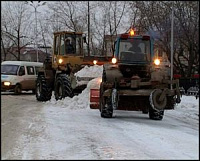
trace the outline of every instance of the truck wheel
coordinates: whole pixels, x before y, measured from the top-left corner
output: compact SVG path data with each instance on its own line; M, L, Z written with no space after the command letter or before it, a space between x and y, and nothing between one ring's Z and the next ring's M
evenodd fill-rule
M21 86L22 85L18 84L15 86L14 93L17 94L21 94L22 91Z
M103 94L104 92L103 83L101 83L100 88L100 97L99 108L101 115L101 117L106 118L112 118L113 113L112 102L111 97L107 98L109 97L104 97Z
M66 97L70 97L72 98L74 96L72 86L71 88L71 83L67 75L65 74L61 74L56 78L55 87L55 99L58 100L59 100Z
M52 89L47 87L47 84L44 76L43 75L39 75L36 81L36 99L39 101L47 101L51 99L52 91Z
M163 119L164 111L165 110L159 111L155 111L157 110L152 109L152 107L150 107L149 112L149 118L155 120L162 120Z
M106 118L112 118L113 112L112 103L111 102L111 98L107 98L106 96L106 98L104 97L102 101L100 102L102 102L100 106L102 107L100 107L101 109L101 117ZM106 105L105 103L106 101Z

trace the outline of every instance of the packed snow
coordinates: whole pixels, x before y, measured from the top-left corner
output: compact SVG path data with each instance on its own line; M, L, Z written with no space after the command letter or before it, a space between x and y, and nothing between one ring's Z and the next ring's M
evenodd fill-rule
M87 84L87 88L82 91L82 93L72 98L67 97L61 100L56 101L54 94L52 96L51 100L46 102L46 106L63 107L63 108L72 109L81 109L90 108L89 105L90 90L91 88L94 89L96 88L97 89L100 87L101 77L97 77L92 80Z
M103 67L103 65L99 65L89 66L86 65L86 66L76 73L74 74L76 78L77 82L76 80L76 86L79 86L84 84L88 84L89 80L99 77L102 77Z
M102 75L103 69L103 65L99 65L87 66L86 64L86 66L76 73L75 72L75 76L83 77L87 77L85 76L90 77L101 77Z

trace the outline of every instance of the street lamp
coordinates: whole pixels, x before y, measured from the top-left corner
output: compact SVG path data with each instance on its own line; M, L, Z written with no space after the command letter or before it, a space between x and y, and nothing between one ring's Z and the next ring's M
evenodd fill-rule
M35 28L35 43L36 47L37 61L37 63L39 59L38 58L38 51L37 36L37 8L46 4L46 2L40 3L42 1L38 1L38 3L36 4L33 3L33 1L29 1L32 3L28 3L26 0L26 3L33 7L35 11L35 19L36 23Z

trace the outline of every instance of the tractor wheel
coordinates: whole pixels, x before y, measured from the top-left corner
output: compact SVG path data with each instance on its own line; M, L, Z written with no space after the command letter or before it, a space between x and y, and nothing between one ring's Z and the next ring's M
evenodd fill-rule
M106 118L112 118L113 113L112 102L111 97L104 97L103 94L104 90L103 85L103 83L101 83L100 88L100 100L99 104L100 110L99 108L101 115L101 117Z
M55 99L57 100L61 100L61 99L66 97L70 97L72 98L74 96L72 86L71 88L71 83L68 76L65 74L61 74L56 78L55 87Z
M149 118L155 120L162 120L163 119L164 111L165 110L159 111L157 111L153 109L150 107L149 112Z
M163 118L164 113L164 109L166 108L167 103L167 99L166 95L162 101L159 101L159 97L161 96L162 92L163 91L159 89L155 89L155 90L151 92L149 99L150 104L149 111L149 118L155 120L162 120Z
M176 104L176 98L173 96L168 96L167 98L167 102L166 109L174 109L174 108Z
M52 89L47 87L47 85L44 75L39 75L36 81L36 99L39 101L47 101L51 99L52 91Z
M22 85L18 84L15 86L14 93L18 95L19 93L20 95L22 91L21 86Z
M102 99L104 100L100 101L102 102L100 106L102 107L100 107L101 109L101 117L106 118L112 118L113 112L111 100L111 98L106 97Z

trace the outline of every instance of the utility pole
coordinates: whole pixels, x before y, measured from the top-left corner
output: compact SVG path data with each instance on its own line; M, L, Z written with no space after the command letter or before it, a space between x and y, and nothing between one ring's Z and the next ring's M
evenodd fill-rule
M37 63L38 61L38 49L37 36L37 7L35 7L35 18L36 22L35 31L35 39L36 49L37 59Z
M170 71L171 75L171 82L173 79L173 34L174 20L174 1L172 1L172 8L171 23L171 73ZM173 87L171 83L171 85L171 90Z
M35 43L36 49L37 59L37 63L39 60L38 53L38 49L37 36L38 32L37 34L37 8L46 4L46 2L42 2L44 3L40 4L41 1L38 1L38 2L35 6L33 2L34 1L29 1L32 3L28 3L27 1L27 5L28 4L34 8L35 14L35 19L36 23L35 28Z
M89 1L88 2L88 56L90 56L90 14Z

